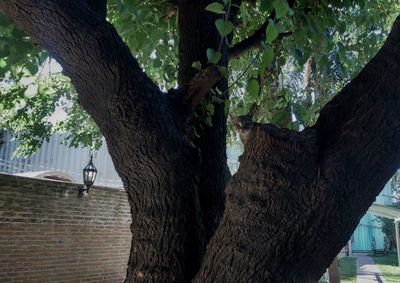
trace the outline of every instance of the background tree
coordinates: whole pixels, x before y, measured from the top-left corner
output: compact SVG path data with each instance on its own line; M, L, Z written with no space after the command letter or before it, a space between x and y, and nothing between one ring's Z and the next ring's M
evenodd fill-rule
M393 176L391 182L391 188L392 190L391 195L394 207L400 207L400 181L399 176L400 178L400 173L398 169L395 174Z
M132 210L132 245L125 282L315 282L349 238L356 225L385 183L397 168L400 156L398 107L400 103L399 92L400 20L396 21L389 37L379 52L361 71L362 67L382 43L400 7L396 1L338 1L279 0L271 1L109 1L67 1L1 0L0 11L27 34L29 38L3 18L0 69L3 74L1 108L5 126L20 131L20 137L26 141L25 153L33 151L54 127L61 130L72 128L72 144L97 142L100 131L105 138L116 169L124 183ZM240 114L252 113L257 121L241 120L238 129L246 144L240 167L225 190L227 117L229 111ZM48 54L59 62L75 87L77 96L61 75L44 76L39 67L47 62ZM65 108L78 116L53 126L49 121L52 111L63 101L70 105ZM85 117L76 106L77 101L96 123L98 128L86 119L82 120L90 131L83 131L76 117ZM343 87L339 94L327 103Z
M390 219L383 217L379 217L378 215L378 222L380 222L381 228L381 229L383 233L390 243L390 247L393 247L395 242L395 225L392 219Z

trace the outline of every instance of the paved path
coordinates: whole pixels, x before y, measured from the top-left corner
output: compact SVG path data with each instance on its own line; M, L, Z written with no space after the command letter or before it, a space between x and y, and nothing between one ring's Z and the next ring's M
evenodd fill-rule
M370 256L364 255L357 255L357 283L386 283L386 280L383 278L381 273Z

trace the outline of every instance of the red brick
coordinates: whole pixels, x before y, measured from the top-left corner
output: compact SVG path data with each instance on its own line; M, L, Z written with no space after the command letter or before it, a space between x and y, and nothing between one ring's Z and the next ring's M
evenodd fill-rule
M0 174L0 203L5 204L0 206L0 282L43 283L49 282L60 283L90 282L103 283L121 282L124 278L130 247L131 236L130 229L130 211L125 192L94 187L90 193L90 197L81 199L77 198L76 184L72 184L45 180L39 180Z

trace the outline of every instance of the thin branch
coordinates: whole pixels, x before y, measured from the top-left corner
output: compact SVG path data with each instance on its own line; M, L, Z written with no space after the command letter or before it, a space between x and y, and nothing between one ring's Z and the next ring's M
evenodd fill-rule
M268 25L271 18L272 17L269 17L266 22L249 37L237 43L232 47L229 50L229 59L237 58L238 57L244 53L249 51L255 48L257 48L261 47L261 44L263 40L265 40L266 33L266 29Z
M226 91L226 92L240 80L247 72L254 63L257 60L255 59L251 61L245 69L238 77L236 80L229 85L227 90ZM254 57L257 58L260 52L260 49Z
M257 48L260 48L262 44L266 37L266 29L270 21L266 21L260 28L256 30L254 34L247 38L237 43L232 47L229 50L229 60L234 59L239 57L245 53ZM292 33L290 32L286 32L284 33L280 33L277 39L280 40L287 37L292 35Z
M272 11L266 21L249 37L237 43L229 49L229 55L228 53L229 60L236 58L249 51L256 48L260 48L262 43L266 37L266 29L271 21L274 21L276 17L275 11ZM291 35L291 32L284 33L280 33L277 40L280 40ZM295 3L295 0L291 0L287 2L292 9Z

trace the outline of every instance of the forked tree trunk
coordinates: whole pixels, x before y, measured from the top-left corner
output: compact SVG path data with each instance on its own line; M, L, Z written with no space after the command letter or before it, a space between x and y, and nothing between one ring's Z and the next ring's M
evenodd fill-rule
M277 128L273 126L253 123L238 172L227 187L224 212L222 188L225 165L225 115L222 108L217 109L213 127L204 131L202 138L193 141L196 146L187 141L184 128L188 117L182 116L181 103L161 92L143 72L112 26L104 20L104 7L93 7L106 1L58 0L2 0L0 4L0 12L4 13L59 61L77 89L80 102L97 123L106 139L111 156L128 192L132 215L132 246L126 282L234 282L301 283L316 282L350 236L361 217L398 166L400 158L400 121L398 113L400 106L400 17L396 22L387 42L378 54L351 83L323 109L316 125L299 133ZM193 77L194 71L189 67L194 59L204 61L205 50L217 36L214 30L214 18L202 10L209 1L183 1L179 1L181 28L186 25L198 28L182 30L180 80L184 84ZM190 50L190 32L194 37L196 51Z
M296 133L271 126L256 124L246 145L239 170L226 189L226 205L225 212L217 232L211 241L201 270L195 282L304 282L304 267L308 254L315 246L318 234L309 232L319 228L321 224L323 215L318 215L323 202L321 198L322 193L319 189L318 176L318 148L315 130L308 130L301 133Z

